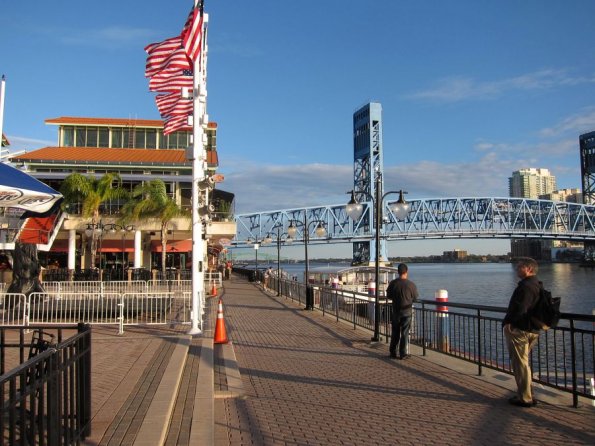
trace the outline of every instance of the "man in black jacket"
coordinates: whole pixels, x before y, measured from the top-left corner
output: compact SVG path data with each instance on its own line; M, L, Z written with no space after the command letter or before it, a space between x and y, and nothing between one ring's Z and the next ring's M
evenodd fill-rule
M510 404L522 407L530 407L536 405L536 401L532 398L532 376L529 361L529 357L531 350L538 341L539 329L531 322L530 311L538 301L542 285L536 276L538 269L537 262L530 258L520 258L516 265L517 276L521 279L511 297L506 314L503 321L504 334L507 340L511 363L517 387L517 395L509 399Z
M390 282L387 288L387 297L392 300L392 327L391 340L389 349L391 358L397 358L397 347L399 351L399 359L405 359L409 357L408 352L408 339L412 316L412 303L417 300L419 295L416 285L412 281L408 280L408 268L406 264L400 263L397 269L399 276L398 278Z

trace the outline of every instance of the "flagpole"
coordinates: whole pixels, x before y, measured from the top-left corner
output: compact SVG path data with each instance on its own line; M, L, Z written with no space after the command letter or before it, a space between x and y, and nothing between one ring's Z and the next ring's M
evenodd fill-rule
M191 326L189 334L193 335L202 334L202 322L199 328L199 319L201 322L204 311L204 267L203 262L205 251L205 240L203 240L203 229L199 209L200 184L205 178L206 157L204 129L208 121L208 116L206 112L206 34L203 30L200 56L194 63L193 78L193 90L192 94L193 106L192 174L192 244L193 248L192 261L192 303ZM205 13L202 26L204 31L208 21L208 17ZM196 7L199 0L195 0ZM204 74L200 71L204 69Z
M3 73L0 83L0 160L2 157L2 150L3 130L4 105L5 89L5 77Z

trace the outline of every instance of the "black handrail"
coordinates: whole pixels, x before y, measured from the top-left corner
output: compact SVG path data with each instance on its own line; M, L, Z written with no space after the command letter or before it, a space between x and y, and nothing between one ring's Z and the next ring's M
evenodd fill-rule
M511 374L510 362L502 331L502 320L507 308L450 302L446 303L424 299L415 304L410 343L421 346L423 356L428 349L459 358L477 365L480 376L484 367ZM532 350L531 365L537 382L572 394L574 407L578 406L578 397L595 400L590 390L589 379L594 376L595 364L595 315L563 313L558 326L541 334L538 345ZM317 285L314 289L314 307L324 313L331 312L333 316L353 323L354 328L358 326L370 330L374 327L374 315L370 307L368 295ZM300 303L305 299L306 285L279 277L270 281L270 287L284 296ZM391 332L390 307L386 299L380 299L381 335L388 341ZM234 273L247 274L254 271L234 268ZM448 311L442 311L436 307L448 306Z
M2 342L0 346L4 358L4 349L17 348L22 352L28 348L34 352L29 359L0 376L0 428L2 432L2 438L10 444L38 444L57 445L78 444L90 434L91 424L91 333L89 325L80 324L76 326L0 327ZM39 352L23 342L19 344L5 342L9 339L25 339L24 332L32 330L47 333L57 332L59 342ZM63 334L68 330L77 330L76 334L60 342ZM40 340L34 337L35 342Z

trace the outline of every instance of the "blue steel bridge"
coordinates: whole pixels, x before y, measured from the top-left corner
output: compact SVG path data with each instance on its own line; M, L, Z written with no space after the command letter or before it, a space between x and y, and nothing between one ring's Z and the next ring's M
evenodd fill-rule
M595 206L565 202L532 199L483 197L479 198L445 198L413 199L408 201L410 208L404 219L398 219L390 207L397 200L385 200L382 204L383 223L380 230L381 240L474 238L472 239L508 239L525 238L559 240L580 242L595 241ZM297 225L297 231L292 243L303 243L306 237L308 244L356 242L360 240L371 240L375 237L373 219L374 202L363 202L364 211L359 219L354 221L347 216L346 204L258 212L236 215L237 232L232 244L238 246L260 242L269 236L276 244L277 237L286 233L290 224ZM327 233L322 237L316 235L317 224L304 224L304 222L323 222Z

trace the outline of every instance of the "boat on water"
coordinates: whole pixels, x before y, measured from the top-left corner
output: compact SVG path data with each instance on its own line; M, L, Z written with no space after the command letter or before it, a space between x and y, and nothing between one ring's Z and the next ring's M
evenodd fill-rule
M379 286L379 294L384 295L389 282L398 277L398 273L397 268L386 266L379 266L379 284L376 284L376 277L375 266L365 266L352 266L344 268L332 267L320 267L309 269L308 283L312 285L326 286L347 291L351 291L365 294L369 294L371 288L375 286Z

